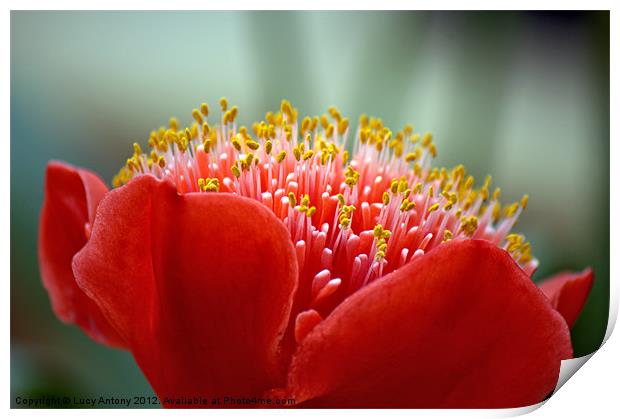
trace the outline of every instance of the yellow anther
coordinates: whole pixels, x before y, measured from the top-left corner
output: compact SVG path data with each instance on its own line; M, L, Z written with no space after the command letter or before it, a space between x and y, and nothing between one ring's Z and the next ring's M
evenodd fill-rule
M302 157L304 161L306 161L313 157L314 153L312 150L308 150L310 151L305 152Z
M231 143L233 146L237 151L241 151L242 147L241 143L236 135L231 138Z
M333 124L328 124L327 128L325 132L325 136L328 138L330 138L332 137L334 132L334 128Z
M298 146L293 148L293 152L295 159L295 160L300 161L301 157L301 152Z
M465 182L465 188L470 189L473 185L475 181L473 176L469 175Z
M265 144L264 149L267 155L270 155L272 150L273 144L271 140L267 140Z
M249 168L254 160L254 155L251 153L250 153L246 156L245 161Z
M405 125L403 131L405 135L409 136L413 133L413 129L414 129L412 125L408 123L408 124Z
M423 186L424 185L420 182L419 182L414 186L413 191L414 194L418 194L421 193Z
M438 209L439 209L440 204L438 203L436 203L432 205L428 208L427 214L431 215L430 214Z
M409 203L408 199L404 199L401 204L400 209L402 212L406 211L407 207L407 206Z
M516 202L505 207L505 214L507 217L511 217L515 215L519 208L519 204Z
M166 166L166 162L164 157L163 156L159 156L157 159L157 163L160 168L164 168Z
M280 109L282 114L287 116L287 121L292 123L294 115L293 114L293 110L291 104L286 100L282 100Z
M308 217L312 217L314 215L316 211L316 207L314 206L313 206L309 208L306 214Z
M289 203L291 207L292 207L296 206L297 202L296 198L294 193L290 192L288 194Z
M349 123L348 119L346 118L342 119L338 122L338 133L339 135L343 135L346 131L348 129Z
M400 158L402 156L403 152L403 148L402 144L398 143L394 149L394 154L396 158Z
M407 162L411 162L415 161L417 157L417 153L413 152L412 152L405 154L405 161Z
M337 196L338 201L340 206L344 206L345 202L344 195L341 193L340 192Z
M176 132L178 129L178 121L175 117L171 117L169 120L169 126L172 131Z
M300 132L302 136L308 131L311 125L311 119L307 116L302 119L302 120Z
M398 183L398 193L404 193L405 189L406 191L408 187L408 185L405 179L403 178L402 177Z
M422 145L425 147L429 146L431 144L433 136L432 137L432 133L428 132L424 134L424 135L422 138Z
M437 152L436 147L434 143L431 143L428 148L431 155L434 159L437 155Z
M398 180L394 179L391 182L390 186L390 190L392 193L393 194L397 194L398 190L399 183Z
M276 157L277 164L278 163L282 163L282 162L286 157L286 151L282 150Z
M193 109L192 112L192 116L196 121L198 124L202 125L204 121L201 113L198 109Z
M235 165L231 166L231 170L233 174L236 178L239 178L241 174L241 172L236 163Z
M349 152L348 150L344 150L342 155L342 159L343 163L344 164L348 163L349 157Z
M493 200L497 201L498 200L501 193L501 190L498 186L494 191L492 196Z
M320 116L320 124L323 129L327 129L328 125L329 125L329 121L327 117L328 116L324 114Z
M345 175L345 183L349 186L351 187L357 184L359 177L359 172L358 172L350 165L346 168Z
M258 149L260 147L259 143L253 140L248 140L250 141L246 141L245 145L249 148L254 151Z
M203 123L201 128L202 136L206 138L210 131L210 129L209 125L205 122L206 123Z
M384 146L383 140L377 140L376 144L375 145L375 149L379 152L381 152L383 150Z
M204 117L207 117L209 113L209 108L207 104L206 103L202 103L200 106L200 111Z
M368 140L370 135L370 131L366 129L362 129L360 132L359 137L360 135L360 140L362 144L366 144Z
M495 202L495 203L492 210L492 217L494 222L496 222L499 220L501 213L501 205L497 202Z
M360 124L361 128L365 128L367 127L369 123L369 119L367 115L366 114L362 114L359 118L359 126Z
M228 108L228 102L226 98L224 97L222 97L219 102L222 112L226 112Z
M383 136L382 136L383 141L388 142L389 142L392 137L392 131L387 128L386 127L383 131Z
M387 206L389 204L390 200L390 194L388 192L384 192L382 198L383 204Z
M447 229L444 232L443 241L445 242L450 241L453 237L453 235L451 231Z
M382 237L382 235L384 230L382 225L381 224L377 224L373 229L373 235L376 237Z
M142 151L140 145L136 142L134 142L133 145L134 152L134 156L138 156L142 155Z
M319 121L318 116L317 118L316 116L312 118L311 123L309 129L311 131L315 131L318 125Z
M304 194L302 197L301 201L301 205L306 206L308 206L310 203L309 195L308 194Z
M480 194L482 198L483 202L484 201L488 200L489 196L489 192L487 187L485 186L480 190Z
M415 134L410 137L410 142L412 143L416 143L420 141L420 134Z
M476 216L465 216L461 218L461 220L460 231L464 232L466 236L470 237L474 234L477 229L478 225L478 220Z
M521 201L521 207L524 209L526 209L529 199L529 194L528 196L527 194L522 197L520 203Z

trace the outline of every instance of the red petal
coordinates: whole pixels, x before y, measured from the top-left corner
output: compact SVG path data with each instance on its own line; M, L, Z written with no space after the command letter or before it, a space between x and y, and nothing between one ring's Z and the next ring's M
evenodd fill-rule
M307 406L360 407L461 408L517 407L540 402L553 390L558 379L560 360L573 356L569 333L565 322L531 281L506 252L483 240L451 241L356 293L338 307L303 340L293 359L289 376L289 390L298 403L308 400Z
M45 187L45 195L41 213L39 237L39 263L44 286L48 291L54 311L59 318L65 322L78 324L91 338L101 343L122 347L122 340L105 319L95 302L85 295L76 284L71 267L72 258L87 243L86 228L92 223L98 203L107 192L107 187L96 175L89 171L77 168L58 162L52 162L47 165Z
M572 272L563 272L545 280L538 284L540 288L549 299L552 305L565 319L569 327L572 327L582 310L592 287L594 276L592 270L589 268L581 272L576 273Z
M162 400L185 396L253 396L285 380L284 366L280 365L278 346L289 316L292 297L297 285L297 267L293 247L287 229L269 210L254 200L224 193L197 193L178 195L174 186L150 176L142 176L109 193L100 205L89 244L74 258L74 271L80 285L102 308L106 316L128 342L138 363Z

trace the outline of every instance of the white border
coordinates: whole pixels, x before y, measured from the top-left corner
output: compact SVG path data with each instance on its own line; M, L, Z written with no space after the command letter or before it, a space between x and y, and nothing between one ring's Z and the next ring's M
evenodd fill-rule
M609 339L580 373L578 379L571 380L555 394L548 402L522 409L494 410L417 410L383 410L376 412L370 410L280 411L275 414L297 417L314 417L318 414L350 415L372 417L376 416L427 417L463 416L474 417L502 417L519 415L537 410L531 415L538 418L553 417L582 417L587 414L593 417L609 417L609 412L617 412L617 375L620 371L618 358L620 345L617 336ZM301 9L314 10L342 10L352 6L366 10L396 9L437 10L443 9L454 10L462 8L464 4L454 1L443 1L440 8L437 2L425 1L408 2L400 0L368 1L304 0L293 3L289 0L252 2L245 0L229 0L225 2L208 2L193 0L177 0L173 2L116 0L73 1L56 1L53 9L62 10L82 9L87 10L137 10L147 7L160 10L197 10L207 6L215 10L247 9L256 11L258 5L267 10L290 9L293 5ZM492 9L497 10L559 10L563 9L588 10L611 10L611 75L618 72L618 18L611 1L566 1L560 2L540 1L500 2L488 1L468 1L465 5L474 10ZM3 230L0 255L5 274L5 303L1 311L3 336L10 341L10 331L9 236L10 197L10 152L6 151L0 155L0 177L6 181L0 183L0 189ZM6 99L2 104L5 127L10 127L10 17L9 10L46 10L52 5L47 1L10 1L0 23L3 55L7 60L1 69L4 81L2 85ZM618 265L612 256L610 266L611 284L610 318L605 339L609 338L617 319L618 307ZM618 190L614 185L620 185L620 169L612 163L618 162L618 147L615 141L611 141L611 215L620 213ZM9 341L2 348L5 370L2 385L5 409L10 408L10 370ZM123 415L139 417L179 414L161 410L120 410ZM617 254L620 225L612 216L610 235L611 239L610 248L613 256ZM220 417L241 414L237 411L182 411L188 415ZM55 417L75 417L84 415L84 411L69 411L51 410L43 413ZM35 410L11 410L9 414L21 417L39 416L42 412ZM618 83L611 77L611 116L618 96ZM257 417L273 418L274 412L267 410L253 410L242 412ZM104 417L118 413L108 410L88 411L90 415ZM617 141L617 129L612 118L610 134ZM572 367L563 365L563 372L567 374ZM544 408L535 410L544 404Z

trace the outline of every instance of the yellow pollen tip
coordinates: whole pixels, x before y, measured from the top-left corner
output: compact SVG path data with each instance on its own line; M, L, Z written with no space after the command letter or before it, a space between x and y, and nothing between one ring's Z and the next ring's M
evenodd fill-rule
M390 200L390 196L388 192L384 192L382 198L383 204L387 206L389 204Z
M200 106L200 111L204 117L207 117L209 113L209 108L207 104L206 103L202 103Z
M178 121L176 118L172 117L169 120L169 125L170 129L176 132L178 129Z
M422 138L422 145L425 147L429 146L431 144L433 136L432 137L432 133L428 132L424 134L424 135Z
M278 163L282 163L282 162L286 157L286 151L281 151L276 157L277 164Z
M428 209L427 213L430 215L430 214L438 209L440 205L439 203L434 203L436 204L431 205Z
M461 222L460 231L464 232L468 237L474 236L473 235L477 229L478 225L478 220L476 216L466 216L461 218Z
M259 143L253 140L250 140L245 143L247 147L254 151L258 149L260 147Z
M236 163L235 165L231 166L231 171L236 178L239 178L241 174L241 172Z
M288 197L291 208L292 207L296 206L297 202L295 195L291 192L289 192Z
M493 195L493 200L498 200L501 193L501 189L499 187L495 189Z
M201 113L198 109L193 109L192 112L192 116L196 121L198 124L202 125L204 121Z
M527 194L523 196L521 200L521 207L524 209L526 209L529 199L529 194L528 196Z
M228 102L226 98L224 97L222 97L219 102L222 112L226 112L228 108Z

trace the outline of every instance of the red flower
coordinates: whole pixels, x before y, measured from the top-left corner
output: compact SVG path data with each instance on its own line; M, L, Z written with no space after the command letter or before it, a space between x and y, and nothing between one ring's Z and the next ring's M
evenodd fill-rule
M168 407L212 406L212 397L222 397L223 407L255 406L255 398L294 399L299 407L516 407L540 402L555 389L561 360L573 357L569 330L582 308L594 280L591 271L556 276L537 288L530 278L537 265L523 236L509 233L527 200L500 208L499 191L489 194L489 180L478 190L461 166L450 172L429 167L435 149L429 134L419 139L408 126L394 137L379 121L362 117L350 164L345 170L348 123L335 109L329 110L333 120L304 118L298 127L296 111L285 101L281 112L254 126L255 139L234 124L236 109L223 104L223 125L213 129L206 124L207 105L193 113L199 125L179 132L176 121L150 136L151 154L143 154L139 146L114 183L119 187L109 192L93 173L58 163L48 165L39 244L42 276L58 318L78 325L97 341L129 349L163 403Z

